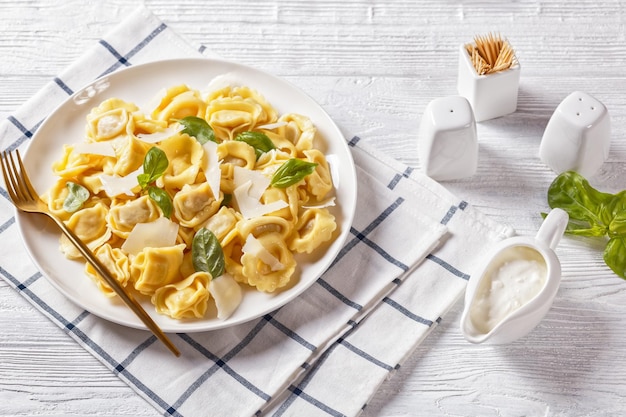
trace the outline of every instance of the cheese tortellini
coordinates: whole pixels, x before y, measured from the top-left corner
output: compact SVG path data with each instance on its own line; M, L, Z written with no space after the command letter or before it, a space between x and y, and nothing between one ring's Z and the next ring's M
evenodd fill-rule
M203 93L185 84L163 89L151 108L140 109L137 104L118 98L107 99L91 110L86 119L85 134L81 143L66 145L51 170L59 179L42 197L51 211L58 215L89 247L123 287L151 300L157 312L179 320L200 319L207 315L209 302L215 303L219 319L227 318L242 300L242 286L265 292L278 291L288 285L296 272L299 254L310 254L332 241L337 225L328 203L333 200L334 186L326 156L316 147L317 129L308 116L292 113L280 114L258 91L244 86L229 86ZM209 230L218 243L223 266L220 272L202 269L196 259L195 237ZM115 293L90 265L85 264L85 273L106 296L115 297ZM292 179L283 183L275 178L289 164L306 167ZM69 259L83 259L67 238L60 238L60 250Z

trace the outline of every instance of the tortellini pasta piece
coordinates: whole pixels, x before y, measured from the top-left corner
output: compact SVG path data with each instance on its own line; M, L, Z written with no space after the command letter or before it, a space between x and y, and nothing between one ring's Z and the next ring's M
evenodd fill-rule
M297 114L285 114L279 118L279 122L284 122L287 124L278 129L279 134L293 143L299 153L305 150L312 149L317 130L315 126L308 117Z
M69 193L67 185L68 181L67 179L60 179L40 197L47 205L49 211L61 219L66 221L71 215L71 213L67 212L63 207L64 202Z
M134 104L115 98L111 98L103 102L97 107L93 109L87 117L87 136L94 141L102 141L109 140L125 133L132 132L133 128L133 120L131 116L132 112L138 111L138 107Z
M314 208L305 210L298 220L296 224L293 236L289 243L289 248L293 251L300 253L310 253L323 243L331 239L333 233L337 227L334 216L325 208L320 209Z
M158 120L164 121L179 120L189 116L194 116L199 117L203 116L205 112L206 104L197 91L191 89L185 85L180 85L167 89L159 104L152 113L152 118Z
M103 170L105 166L112 165L114 158L93 154L78 153L74 151L74 147L65 145L64 148L64 153L62 158L54 163L52 167L53 173L62 178L71 179L76 178L88 172Z
M107 243L97 249L94 253L115 279L125 288L130 278L130 262L128 257L121 249L113 247ZM92 278L100 290L108 297L113 297L117 294L109 285L96 271L90 263L86 263L85 273Z
M157 185L169 189L182 189L185 184L191 184L195 183L201 167L204 154L204 150L197 140L185 134L178 134L167 139L161 142L160 147L165 153L169 162L166 172L157 181Z
M244 240L236 228L224 237L220 242L223 250L226 270L237 282L248 283L247 278L244 277L243 272L242 260L243 252Z
M211 216L216 213L220 206L221 200L214 198L209 183L203 183L191 185L186 184L182 188L173 198L173 204L174 212L181 226L193 228L204 222Z
M72 214L65 224L93 251L108 241L111 236L111 230L108 226L106 219L109 211L107 207L101 203L95 204L95 206L79 210ZM71 259L77 259L82 256L78 250L69 240L65 235L61 235L60 241L61 249L65 256Z
M266 292L272 292L287 285L296 267L296 262L293 255L282 238L279 233L267 233L259 237L258 241L267 252L278 261L279 267L277 268L269 265L256 254L244 252L241 258L242 270L242 274L246 279L248 284L257 288L258 290Z
M183 280L158 288L152 296L151 301L155 306L158 313L167 315L175 319L192 318L201 318L205 315L210 295L208 290L209 282L211 278L209 273L203 272L196 272Z
M260 111L256 120L256 125L251 127L273 123L277 120L277 114L275 109L267 102L263 96L254 90L244 86L228 86L215 91L208 95L207 100L208 103L221 98L238 98L256 103L260 107Z
M108 170L104 170L105 173L115 175L122 177L127 175L137 170L142 164L146 154L150 148L150 145L139 140L134 137L127 137L124 141L118 142L117 159L110 173Z
M219 144L217 150L219 159L222 160L222 165L232 165L249 169L254 169L256 162L256 155L253 147L241 141L227 141Z
M333 188L332 178L330 173L330 169L324 154L318 150L312 149L304 152L308 162L318 163L313 174L308 175L305 179L306 186L309 192L316 197L318 201L322 200Z
M250 234L252 234L257 238L266 233L278 233L284 241L286 240L291 233L292 229L292 224L284 217L267 215L245 220L242 220L237 226L241 235L246 237Z
M263 107L253 100L239 97L225 97L213 100L208 104L205 117L217 136L222 140L230 140L234 139L237 133L244 131L251 130L257 123L263 112Z
M107 222L113 233L118 236L126 239L134 227L138 223L148 223L157 219L161 214L157 204L146 195L134 200L117 200L112 204L107 217Z
M185 244L180 244L173 246L156 248L148 247L141 252L132 260L130 269L132 281L135 289L141 293L147 295L152 295L159 288L181 279L179 270L183 262Z
M226 237L231 231L236 230L236 225L242 218L241 214L229 207L223 207L219 208L219 211L209 218L201 227L206 228L213 232L219 241L223 242Z

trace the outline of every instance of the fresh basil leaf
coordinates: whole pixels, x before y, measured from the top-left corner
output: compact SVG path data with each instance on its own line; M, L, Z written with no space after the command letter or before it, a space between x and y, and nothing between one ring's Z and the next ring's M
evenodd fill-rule
M90 192L86 188L79 184L72 182L67 182L66 185L68 189L69 193L64 200L63 205L63 209L67 212L72 213L78 210L83 206L84 202L88 200L90 196Z
M273 175L271 181L271 185L277 188L285 188L297 183L313 172L318 164L295 158L291 158L280 166Z
M155 146L149 149L144 158L143 165L144 172L137 177L139 185L144 189L151 183L160 177L166 170L169 164L167 157L164 151Z
M551 208L561 208L569 214L570 218L565 232L573 235L599 237L608 236L609 238L605 248L603 257L607 266L621 278L626 279L626 190L616 194L604 193L593 188L584 177L574 172L564 172L555 178L548 191L548 202Z
M605 207L612 199L612 194L604 193L598 191L591 187L587 180L579 174L573 171L570 171L559 174L550 186L548 192L548 202L551 208L560 208L566 211L571 219L582 220L589 222L592 226L606 227L610 221L606 216L602 215Z
M177 121L185 128L181 132L187 134L190 136L195 137L197 141L201 144L203 144L209 141L217 142L215 135L213 130L206 120L196 116L189 116Z
M610 267L612 271L622 278L626 279L626 236L617 236L619 237L614 237L609 240L606 246L603 257L606 265Z
M208 229L202 227L194 236L192 243L192 261L195 271L201 271L208 272L212 278L216 278L222 275L225 269L225 262L223 250L215 234Z
M171 198L169 194L164 190L160 188L151 185L148 189L148 197L156 203L163 213L164 216L169 219L171 215L173 208L173 203Z
M267 135L261 132L246 131L238 134L235 138L235 140L244 142L253 147L255 151L257 160L259 159L262 154L271 150L276 149L275 145Z
M146 173L142 173L137 176L138 184L142 187L140 188L144 189L148 186L151 181L150 180L150 175Z

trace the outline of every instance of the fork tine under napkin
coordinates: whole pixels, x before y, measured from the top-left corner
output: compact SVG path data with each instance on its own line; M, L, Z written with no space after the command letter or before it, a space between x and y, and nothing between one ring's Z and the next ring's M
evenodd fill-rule
M2 277L22 295L164 415L184 416L307 415L357 415L379 386L419 344L463 292L471 259L490 243L512 234L511 228L494 223L426 177L364 145L357 137L349 140L358 169L360 205L348 242L334 265L308 290L290 304L255 321L213 332L176 335L183 358L174 359L147 333L107 322L80 309L55 290L32 265L24 251L1 253ZM211 51L191 46L148 10L141 6L0 126L1 149L26 148L32 134L49 112L76 90L100 76L124 66L169 58L207 56ZM3 204L0 213L2 238L15 247L21 247L11 211Z

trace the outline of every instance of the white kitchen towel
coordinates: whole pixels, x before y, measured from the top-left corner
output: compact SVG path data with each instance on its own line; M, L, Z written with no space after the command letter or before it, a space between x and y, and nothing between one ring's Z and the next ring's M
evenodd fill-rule
M382 382L403 362L462 294L473 260L494 242L512 234L510 227L496 224L428 178L364 145L357 136L348 140L356 163L359 189L357 213L348 240L333 265L301 296L274 312L244 324L211 332L170 335L183 354L177 359L148 332L127 328L101 319L75 305L58 292L34 266L20 242L12 206L4 188L0 189L0 275L32 304L166 416L333 415L357 416ZM26 149L37 127L56 106L95 78L130 65L171 58L209 55L207 48L193 47L142 6L106 35L99 42L0 125L0 145L3 150Z

